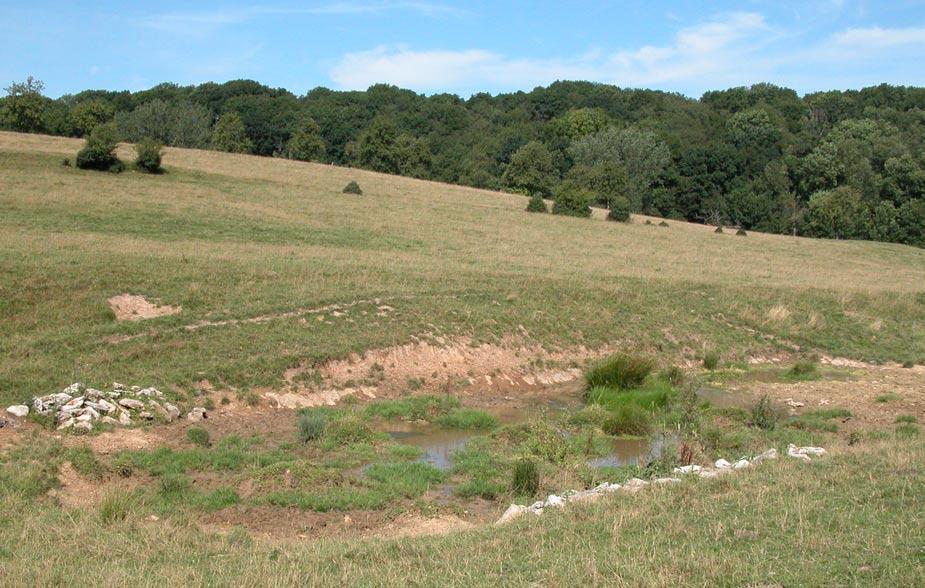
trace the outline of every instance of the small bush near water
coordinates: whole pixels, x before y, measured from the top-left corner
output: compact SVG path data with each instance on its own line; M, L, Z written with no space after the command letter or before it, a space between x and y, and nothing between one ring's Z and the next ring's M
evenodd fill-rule
M539 472L535 462L528 459L521 459L515 465L512 484L512 490L516 496L534 496L537 492L539 488Z
M320 439L324 432L327 420L322 414L308 412L300 415L298 422L298 437L301 442L305 443Z
M154 140L147 139L135 145L137 156L135 161L135 165L138 170L145 173L158 174L164 172L161 166L162 160L162 146Z
M187 439L196 445L202 447L208 447L210 444L210 436L208 431L201 427L190 427L186 433Z
M613 387L626 390L639 387L656 367L654 361L650 358L626 354L619 354L600 361L593 365L587 372L585 377L588 388L603 387Z
M356 181L351 181L344 187L343 192L349 194L362 195L362 190Z
M637 405L633 404L627 404L613 409L611 416L606 419L602 426L602 430L609 435L620 436L624 435L637 436L641 436L649 434L652 430L651 415L648 411Z

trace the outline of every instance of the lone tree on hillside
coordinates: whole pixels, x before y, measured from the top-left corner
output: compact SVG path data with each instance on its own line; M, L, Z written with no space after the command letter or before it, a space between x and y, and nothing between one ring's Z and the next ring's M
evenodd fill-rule
M13 83L5 89L7 95L0 110L0 120L8 127L13 130L23 132L41 132L44 127L42 117L46 100L42 93L45 85L42 81L29 76L23 83Z
M557 174L551 154L546 146L538 141L531 141L514 153L502 177L502 182L507 187L525 191L530 195L548 195L557 178Z
M252 144L246 133L246 129L240 116L236 112L232 111L226 113L219 118L213 131L212 140L213 146L219 150L234 153L250 153L252 149Z

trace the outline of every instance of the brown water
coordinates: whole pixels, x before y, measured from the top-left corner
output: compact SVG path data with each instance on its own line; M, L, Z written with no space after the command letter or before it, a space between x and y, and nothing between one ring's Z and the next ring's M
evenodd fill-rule
M440 469L447 470L452 468L453 454L465 447L466 443L475 437L487 435L487 431L443 429L433 425L408 422L394 422L388 424L384 430L396 441L421 448L424 452L418 461L430 464ZM652 439L640 438L614 439L611 454L589 460L588 464L593 467L601 467L631 465L643 465L660 456L665 441L663 437L658 436ZM496 417L501 424L509 424L523 422L544 412L573 410L577 407L573 403L555 402L545 402L536 406L521 408L506 408L487 411Z

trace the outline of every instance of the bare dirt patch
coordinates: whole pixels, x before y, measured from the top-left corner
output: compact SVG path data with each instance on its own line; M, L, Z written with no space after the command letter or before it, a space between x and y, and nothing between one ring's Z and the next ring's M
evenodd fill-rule
M155 448L163 444L164 440L158 429L151 428L123 429L118 429L85 438L94 452L101 455L106 455L125 450L142 450Z
M878 366L856 362L830 360L823 362L834 366L851 367L851 378L846 380L818 380L790 383L753 381L729 386L730 390L743 391L757 399L766 394L772 399L790 407L793 414L801 414L808 411L836 407L849 409L853 414L839 428L847 431L877 428L881 429L890 428L900 415L915 415L919 422L925 422L925 365L906 369L895 365ZM890 400L882 401L885 396Z
M549 351L538 345L528 344L518 338L508 337L498 343L476 343L467 338L420 337L404 345L372 350L317 367L302 364L283 373L287 388L281 391L268 391L263 394L274 405L287 408L333 404L348 396L361 400L394 395L410 391L451 393L463 396L521 394L533 392L578 381L583 373L579 365L586 360L608 353L609 349L590 350L583 347Z
M61 487L48 493L57 498L64 507L75 508L98 504L102 497L103 487L99 484L86 479L77 472L70 462L66 461L61 464L58 477Z
M179 306L161 305L150 301L143 296L124 293L109 298L108 302L117 320L137 321L177 314L183 309Z
M430 518L412 514L400 516L396 521L390 522L366 535L370 537L383 538L395 538L440 535L467 530L477 527L476 523L471 522L454 515L446 514Z

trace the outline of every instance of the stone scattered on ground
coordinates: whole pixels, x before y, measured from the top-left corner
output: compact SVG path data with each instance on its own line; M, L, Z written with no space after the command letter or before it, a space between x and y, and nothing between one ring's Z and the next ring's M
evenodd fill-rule
M494 524L498 525L505 524L524 514L542 515L545 509L560 507L572 502L588 502L593 501L607 494L619 491L634 493L651 484L659 485L681 482L679 477L661 477L649 482L639 478L633 478L622 484L605 482L591 489L579 491L571 490L559 495L550 495L544 500L536 502L528 506L512 504ZM744 458L732 463L724 459L718 459L712 468L705 467L695 464L678 467L673 470L673 474L696 475L703 478L712 478L756 465L764 461L777 459L778 455L777 450L772 448L756 456L750 460ZM825 449L818 447L797 447L791 444L787 451L789 456L809 461L811 456L820 456L826 453Z
M97 423L115 426L130 426L138 420L152 420L157 413L165 422L170 422L180 417L180 409L166 401L162 392L153 387L142 388L138 386L127 387L114 381L111 390L105 391L87 387L80 383L73 383L60 392L33 398L31 404L32 410L41 415L53 415L57 422L57 429L73 429L87 431L92 430ZM6 410L11 414L23 417L29 414L29 407L24 405L13 405Z
M187 419L192 422L198 422L202 420L207 418L207 413L205 408L201 407L194 407L187 415Z
M800 447L790 444L788 448L787 456L798 459L802 461L808 462L812 461L812 457L820 457L826 454L826 449L819 447L814 447L810 446Z
M12 415L18 417L22 418L27 416L29 412L29 407L25 405L12 405L7 408L7 412Z

